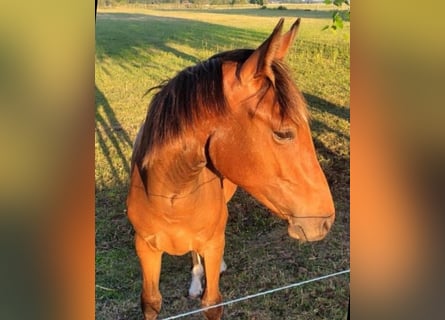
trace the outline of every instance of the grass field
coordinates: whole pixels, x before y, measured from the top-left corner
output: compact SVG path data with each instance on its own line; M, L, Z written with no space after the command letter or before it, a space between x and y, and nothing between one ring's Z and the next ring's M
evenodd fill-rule
M349 268L349 85L349 23L339 32L321 31L322 27L330 23L330 11L308 6L303 9L278 10L250 8L228 9L176 9L112 8L99 10L96 25L96 297L96 319L140 319L139 298L141 284L139 266L133 244L133 232L124 212L132 142L145 115L151 95L143 96L147 89L174 75L182 69L223 50L258 46L269 34L281 16L287 16L285 30L289 27L296 17L303 17L299 36L287 59L298 85L307 99L312 116L311 126L319 158L330 184L336 206L337 219L329 235L321 242L300 244L288 237L286 223L273 216L245 192L239 190L229 205L230 216L226 232L226 261L229 269L221 278L221 290L225 300L231 299ZM349 275L337 277L225 307L225 319L345 319L349 292ZM186 298L190 277L190 255L178 257L164 255L161 279L161 290L164 300L161 318L199 307L199 301ZM202 319L199 314L187 319Z

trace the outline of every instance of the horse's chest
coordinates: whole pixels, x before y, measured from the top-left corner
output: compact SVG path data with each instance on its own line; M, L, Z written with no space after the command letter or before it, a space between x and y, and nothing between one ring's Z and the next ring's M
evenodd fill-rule
M192 250L199 251L206 245L216 239L220 240L224 236L224 232L227 219L227 211L224 203L220 206L210 206L202 204L194 206L185 209L180 207L160 209L156 212L147 213L146 220L145 229L143 233L146 240L153 248L175 255L182 255Z

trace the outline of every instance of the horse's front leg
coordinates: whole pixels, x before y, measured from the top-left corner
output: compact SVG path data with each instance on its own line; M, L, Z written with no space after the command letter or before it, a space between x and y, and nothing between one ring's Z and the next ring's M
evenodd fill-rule
M136 251L140 261L142 272L142 282L141 305L142 311L144 315L144 320L152 320L156 319L160 311L162 302L162 297L159 290L159 281L161 268L162 252L151 248L143 238L136 234L135 239L135 243Z
M217 304L222 301L222 297L220 293L219 288L220 269L224 251L224 238L221 243L215 247L207 250L203 253L206 272L206 286L204 294L202 300L202 306L205 307ZM203 312L204 315L207 320L217 320L221 319L223 311L223 307L219 307L213 308Z
M191 251L192 261L192 270L191 272L192 276L191 283L189 289L189 297L194 299L200 297L203 291L203 286L202 279L204 275L204 267L202 263L202 260L199 255L196 251ZM226 272L227 266L223 258L220 267L220 273Z

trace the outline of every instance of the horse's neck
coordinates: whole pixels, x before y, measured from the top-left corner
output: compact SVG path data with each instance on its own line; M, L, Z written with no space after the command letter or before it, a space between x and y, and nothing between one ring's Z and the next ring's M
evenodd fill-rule
M202 145L190 143L186 147L176 148L171 148L160 154L159 160L153 161L147 169L147 189L149 194L160 195L167 197L184 197L195 192L204 184L210 180L218 178L213 173L206 168L206 160L204 150Z
M197 174L193 173L187 174L183 171L179 176L174 169L157 168L154 166L147 171L147 186L148 194L157 195L161 195L167 197L177 196L181 197L191 193L205 180L205 172L203 171Z

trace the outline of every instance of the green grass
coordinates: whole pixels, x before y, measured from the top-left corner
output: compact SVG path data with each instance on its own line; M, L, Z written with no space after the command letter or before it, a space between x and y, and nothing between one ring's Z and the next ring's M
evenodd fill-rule
M255 48L266 38L281 16L303 18L298 39L287 59L298 85L305 95L311 110L313 135L319 158L331 186L337 210L337 220L325 240L315 243L299 244L287 236L286 223L276 218L243 191L238 191L229 205L230 216L226 232L227 240L225 258L229 268L221 280L221 290L226 300L349 268L349 23L338 33L320 30L330 21L330 10L299 10L286 5L289 10L231 9L203 10L120 8L102 10L98 13L96 29L96 319L139 319L140 271L133 244L133 232L125 214L125 202L132 142L141 123L144 119L151 95L143 96L146 90L184 68L223 50L246 47ZM344 319L349 292L349 276L342 276L225 307L225 319ZM186 298L189 283L190 259L188 255L179 257L164 255L161 279L161 289L164 299L162 317L199 307L199 301ZM284 28L288 28L294 19L288 18ZM187 319L202 319L198 314Z

